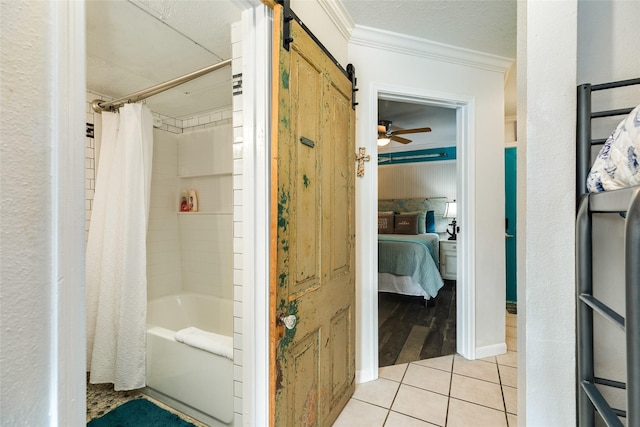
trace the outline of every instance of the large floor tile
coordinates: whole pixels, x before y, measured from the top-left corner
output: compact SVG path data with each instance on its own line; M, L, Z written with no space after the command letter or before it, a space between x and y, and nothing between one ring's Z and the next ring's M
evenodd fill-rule
M508 351L507 353L502 355L496 356L497 362L499 365L503 365L510 366L516 368L517 368L518 364L517 366L518 353L513 351Z
M511 427L517 427L518 425L518 419L517 415L509 414L507 414L508 426Z
M451 373L444 371L411 363L408 368L402 384L409 385L438 393L446 395L449 394L451 379Z
M448 397L432 392L403 384L401 385L391 410L441 426L445 425L448 401Z
M391 411L388 416L386 421L383 427L433 427L438 425L432 424L406 415Z
M452 371L453 359L454 355L446 355L448 356L443 356L435 358L421 360L413 363L419 364L419 365L451 372Z
M507 337L506 340L507 350L510 351L517 352L517 338L511 337Z
M503 385L502 387L506 410L509 413L517 415L517 400L518 398L517 393L517 389L512 387L505 386Z
M386 408L390 408L397 391L400 383L382 378L376 380L356 385L356 390L352 398Z
M383 427L388 411L383 408L353 399L349 401L333 425L333 427Z
M494 383L454 374L452 379L451 390L451 397L486 406L492 408L505 411L501 388L500 384Z
M515 326L508 326L507 324L506 329L505 333L507 338L508 337L517 338L517 327Z
M512 367L503 365L498 365L499 369L500 377L502 384L507 386L517 388L517 368Z
M405 364L392 365L384 367L379 368L378 373L379 377L399 382L401 382L403 378L407 368L408 364L404 363Z
M498 374L497 365L486 361L478 360L467 360L460 356L454 357L453 373L496 383L500 382Z
M455 399L451 399L449 405L449 410L447 420L447 427L507 427L507 420L504 412L492 409L486 407Z

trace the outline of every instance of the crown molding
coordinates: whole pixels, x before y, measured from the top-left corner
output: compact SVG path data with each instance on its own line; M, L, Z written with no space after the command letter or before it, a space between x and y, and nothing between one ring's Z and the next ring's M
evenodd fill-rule
M349 40L354 27L354 22L346 9L341 0L317 0L322 9L326 12L330 19L335 25L345 40Z
M355 25L351 33L350 44L390 51L394 53L398 53L462 65L495 72L506 73L514 63L513 59L458 47L415 37L364 26Z

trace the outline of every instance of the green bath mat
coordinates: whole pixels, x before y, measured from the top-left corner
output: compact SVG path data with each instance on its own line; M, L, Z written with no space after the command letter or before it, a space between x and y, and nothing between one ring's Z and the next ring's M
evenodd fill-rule
M193 424L182 419L176 415L166 410L161 408L150 401L143 398L139 398L127 402L121 405L99 418L94 419L87 423L87 427L195 427Z

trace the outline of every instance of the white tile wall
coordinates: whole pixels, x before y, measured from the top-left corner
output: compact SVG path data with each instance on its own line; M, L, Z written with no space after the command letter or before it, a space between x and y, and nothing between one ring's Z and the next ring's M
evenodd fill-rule
M233 225L234 268L233 272L234 294L234 354L242 354L242 300L243 286L246 286L242 269L242 262L236 262L243 257L242 230L242 216L234 214ZM242 181L241 177L243 150L242 105L243 97L242 93L233 94L233 101L232 112L225 112L223 118L233 118L233 145L232 149L233 173L233 198L234 212L241 211L242 203ZM242 413L243 409L242 393L243 379L243 362L242 357L234 357L234 425L240 427L243 423ZM242 34L240 22L232 25L232 76L242 75Z
M231 174L233 166L232 161L232 128L230 124L221 124L211 123L212 127L195 130L188 133L184 133L179 137L178 150L178 176L186 176L220 174Z
M194 213L178 214L179 224L183 287L185 291L212 295L222 298L231 300L233 296L232 241L232 214Z
M154 129L154 151L147 250L148 292L149 299L183 291L199 292L229 299L233 299L233 232L232 145L231 108L226 108L205 113L194 117L179 119L153 113L163 121L163 125ZM92 138L87 138L86 151L86 228L88 234L95 185L96 141ZM180 190L196 189L199 200L200 214L177 214ZM94 133L99 141L100 124L99 115L92 110L91 103L94 99L110 99L102 95L87 91L87 123L95 123ZM195 164L188 173L194 176L184 179L178 177L178 164L181 157L187 161L181 162L182 168L189 168L189 161Z
M154 146L151 187L149 221L147 237L147 299L154 299L162 296L180 292L182 288L182 267L180 261L180 237L177 216L177 198L178 180L176 175L177 165L177 149L178 135L165 131L154 129Z
M88 91L86 93L86 124L94 124L94 137L85 137L85 149L86 155L85 160L86 180L85 178L86 201L85 207L86 213L86 222L85 229L86 233L85 238L88 238L89 227L93 205L93 199L95 187L96 167L96 159L95 155L96 151L96 138L99 136L96 128L96 119L95 114L90 103L95 99L104 99L104 97Z

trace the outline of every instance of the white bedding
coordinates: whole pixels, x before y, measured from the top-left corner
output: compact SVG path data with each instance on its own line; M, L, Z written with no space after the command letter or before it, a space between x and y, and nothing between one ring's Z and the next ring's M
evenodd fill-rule
M587 178L587 191L592 192L599 192L613 190L640 185L640 166L638 158L640 151L640 104L623 120L619 124L607 140L598 155Z
M429 295L421 285L413 280L411 276L399 276L389 273L378 273L378 292L388 292L405 295L414 296L421 296L426 300L430 299Z

